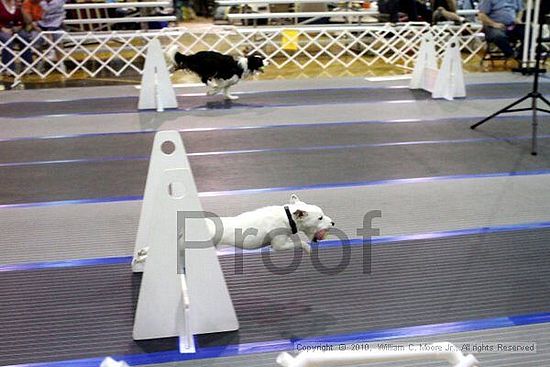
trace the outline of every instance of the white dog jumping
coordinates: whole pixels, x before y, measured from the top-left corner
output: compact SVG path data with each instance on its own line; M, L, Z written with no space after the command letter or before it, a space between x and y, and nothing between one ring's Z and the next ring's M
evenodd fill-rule
M292 194L288 205L264 207L253 211L243 213L234 217L220 217L224 233L220 233L221 228L217 228L214 222L208 220L208 228L213 238L221 234L221 238L216 245L227 245L247 249L257 249L263 247L270 246L275 250L286 250L301 247L309 254L311 250L310 244L297 237L297 232L303 232L310 241L315 241L323 240L334 223L330 217L326 216L318 206L307 204L299 199L297 195Z
M219 217L220 221L206 220L207 225L211 238L215 241L214 245L229 246L247 249L255 249L270 246L275 250L288 250L300 247L307 253L311 253L311 246L297 235L299 231L304 233L308 240L316 242L324 239L330 229L335 224L330 217L326 216L318 206L308 204L300 200L297 195L292 194L288 205L264 207L256 210L243 213L234 217ZM145 247L138 252L132 261L132 268L136 271L143 271L143 267L147 258L149 247ZM179 238L185 235L181 232Z

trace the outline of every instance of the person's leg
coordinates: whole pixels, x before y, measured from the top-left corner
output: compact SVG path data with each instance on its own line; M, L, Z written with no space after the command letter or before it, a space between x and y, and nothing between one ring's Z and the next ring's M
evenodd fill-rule
M464 18L460 17L458 14L447 10L441 7L441 16L447 20L457 22L463 22L464 20Z
M487 42L493 43L504 53L506 57L510 57L514 56L514 51L510 44L506 31L498 29L491 27L484 27L485 37Z
M431 8L430 8L422 2L418 1L415 0L416 17L417 21L431 22L431 21L433 17L433 12Z
M416 4L416 0L401 0L399 1L400 7L400 11L401 11L407 14L408 18L408 20L413 22L418 20L418 16Z
M525 26L522 24L517 24L511 29L507 30L507 34L509 41L509 43L513 46L515 46L518 42L519 40L519 43L516 49L516 54L520 59L522 56L523 47L523 43L525 32Z
M379 2L380 6L380 11L389 15L389 21L393 23L397 23L399 19L398 12L399 14L399 0L385 0Z
M15 64L16 63L12 62L13 58L13 51L10 49L13 47L13 43L10 43L9 46L5 47L2 48L2 53L1 57L2 65L8 65L11 61L12 63L8 66L10 70L14 70L15 68ZM12 36L11 34L8 34L0 31L0 43L6 44L8 41Z
M31 49L32 43L33 38L31 32L30 32L22 30L18 32L18 35L20 39L20 43L22 52L22 58L26 63L31 64L32 64L33 58ZM26 67L29 65L24 65Z
M62 38L64 29L60 27L43 27L43 31L53 32L46 36L49 40L49 44L51 44L55 51L51 54L55 54L55 61L61 60L64 56L62 51L63 47L63 43Z

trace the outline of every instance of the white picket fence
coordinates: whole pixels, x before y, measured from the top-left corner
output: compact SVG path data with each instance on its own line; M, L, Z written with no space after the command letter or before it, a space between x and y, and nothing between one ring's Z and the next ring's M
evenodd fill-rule
M480 27L474 24L433 26L423 23L406 23L395 25L306 26L293 28L271 27L258 28L213 26L203 29L169 28L157 31L62 33L56 38L49 32L40 33L29 43L15 35L5 44L0 43L0 48L14 55L10 63L0 65L0 74L13 76L15 85L28 75L34 74L44 78L54 73L59 73L68 78L78 73L91 77L101 75L120 76L128 72L141 73L148 42L157 37L165 48L177 43L184 54L203 50L214 50L228 54L241 55L245 52L254 52L264 55L269 61L271 66L280 69L292 64L302 70L313 64L325 69L333 65L340 65L346 68L358 62L368 66L381 62L411 69L419 49L422 35L427 32L431 32L435 41L438 56L442 55L446 45L454 36L458 37L464 62L470 61L483 47L480 37ZM33 63L27 62L21 57L26 49L33 53ZM61 57L52 57L55 50Z

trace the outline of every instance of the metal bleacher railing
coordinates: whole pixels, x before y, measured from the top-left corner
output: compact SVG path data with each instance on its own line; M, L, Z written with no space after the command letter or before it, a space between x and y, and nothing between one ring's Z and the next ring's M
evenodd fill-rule
M280 69L289 66L303 70L310 65L325 69L335 65L347 68L354 64L369 66L380 62L412 69L424 33L431 33L435 41L437 53L441 57L447 44L453 37L457 37L464 62L470 61L484 47L479 38L480 26L475 24L430 26L426 23L403 23L399 24L318 26L268 27L247 27L215 26L203 29L167 28L162 30L71 33L62 32L58 37L52 37L51 32L43 32L29 42L15 35L0 47L14 56L8 64L0 64L0 73L12 78L14 86L29 74L44 78L53 74L69 77L80 75L95 77L99 75L120 76L127 72L141 73L148 43L157 37L165 48L177 44L184 54L203 50L215 50L226 54L241 55L245 52L255 52L265 56L272 67ZM31 64L22 58L25 51L31 51L33 58ZM57 53L58 57L52 59L52 53Z
M232 13L228 13L227 17L230 22L252 20L255 27L257 25L257 21L261 19L268 20L293 20L293 24L307 24L320 18L325 17L342 17L349 23L356 22L361 23L377 22L377 18L380 14L376 3L372 3L368 8L354 6L353 0L344 1L324 0L269 0L267 4L265 0L216 0L218 6L237 6L240 11ZM338 6L330 11L295 11L270 12L268 7L263 11L247 12L246 10L253 6L264 5L265 4L273 5L277 4L279 5L288 4L294 6L302 4L338 4ZM478 11L474 9L457 10L457 15L466 16L475 15Z
M79 26L77 30L84 31L84 25L91 26L90 30L96 31L105 30L111 31L110 25L117 23L134 23L163 22L176 21L175 15L154 15L148 14L151 10L161 8L172 7L172 1L144 1L142 2L119 2L73 3L64 5L65 10L71 12L75 16L71 19L65 19L64 25L69 26ZM127 16L115 17L109 17L108 9L137 9L138 11Z

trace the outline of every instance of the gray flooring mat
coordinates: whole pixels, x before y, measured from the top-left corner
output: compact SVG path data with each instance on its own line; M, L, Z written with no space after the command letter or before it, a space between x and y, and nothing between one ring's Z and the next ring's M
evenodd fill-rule
M278 91L247 94L238 101L224 101L222 97L199 97L178 96L178 108L183 110L198 109L259 108L263 107L284 106L322 105L344 103L361 103L406 100L430 100L432 95L425 91L404 88L394 89L368 88L336 88L334 89L306 90ZM37 102L14 102L0 105L0 117L23 118L46 115L75 114L86 114L127 113L136 111L138 99L137 97L119 97L117 98L99 98L80 100ZM521 97L531 90L531 83L516 83L513 88L508 88L506 84L475 84L467 87L467 94L469 98L480 98L484 99ZM550 93L550 85L542 84L540 93Z
M233 88L237 92L255 92L281 90L338 88L373 87L381 87L407 85L410 79L409 75L409 79L395 80L383 78L376 78L370 81L363 77L350 77L328 78L318 77L305 80L301 79L247 80L238 84ZM115 97L123 95L128 96L139 96L139 89L134 84L124 86L103 86L95 87L91 86L71 88L60 88L12 90L4 94L1 103L6 103L24 101L40 101L52 99L74 99L76 94L80 98L94 98L111 96ZM518 73L502 72L481 72L477 73L464 73L466 84L501 83L532 83L532 76L524 76ZM190 84L174 85L178 93L204 93L206 87L197 79L196 83ZM545 78L541 78L541 83L545 82Z
M381 236L413 235L444 231L550 222L550 197L547 190L550 185L550 174L542 175L533 175L452 180L441 180L392 185L380 185L327 189L303 190L298 192L301 199L319 206L336 222L336 227L351 238L357 237L356 230L362 227L364 214L372 210L381 210L382 218L375 221ZM130 201L87 204L33 206L29 207L1 208L0 213L2 232L0 239L0 264L9 264L132 255L142 201ZM221 216L231 216L260 207L287 203L291 193L287 191L267 192L205 197L200 198L203 209Z
M252 129L232 129L205 131L189 131L181 134L188 153L194 154L201 153L252 150L321 147L325 146L403 143L433 143L467 139L497 139L504 140L520 136L529 137L530 118L510 116L495 119L487 129L473 131L468 127L476 121L470 118L462 118L396 123L381 122L367 123L328 123L313 125L290 125ZM141 132L122 134L101 134L88 136L46 139L28 139L0 142L0 165L21 162L39 162L57 160L139 157L148 157L151 150L154 132ZM550 116L541 116L539 134L550 134Z
M523 367L546 366L550 363L550 329L547 324L522 326L497 329L449 334L427 337L402 338L390 341L388 343L398 343L405 346L409 343L434 343L444 341L448 341L460 347L466 344L477 344L500 343L512 345L521 342L535 343L537 348L536 353L493 353L487 352L479 353L473 352L482 367ZM222 357L190 361L148 365L150 367L201 367L205 366L216 367L231 367L236 366L259 367L278 367L275 361L279 352L263 353L230 357ZM448 362L427 361L412 361L376 363L369 363L368 366L375 367L448 367ZM378 343L374 342L369 344L377 347ZM358 367L362 365L350 365L350 367Z
M343 104L277 107L225 110L194 110L183 113L177 110L158 113L140 113L136 111L124 114L82 115L51 115L17 119L0 117L0 139L18 138L63 136L93 133L119 133L182 129L189 130L214 128L267 126L275 124L287 125L350 122L358 122L368 120L412 120L424 121L428 118L438 119L459 118L469 118L474 122L514 101L509 98L488 100L476 99L464 99L451 102L444 100L404 101L397 103ZM498 128L493 124L488 124L478 130L498 132ZM522 113L525 123L529 122L528 113ZM528 126L525 126L526 132L530 131Z
M192 156L190 161L196 183L200 192L279 187L286 187L344 183L420 177L527 171L550 168L550 141L540 139L539 154L536 158L529 155L530 143L526 140L522 141L398 146L392 146L296 152L274 152L217 156ZM0 204L5 204L129 196L142 196L149 161L141 160L53 164L32 166L0 167L2 186L0 193Z
M419 241L372 247L371 274L364 274L370 263L364 259L363 247L351 247L349 266L339 266L341 273L329 275L319 272L309 259L304 258L296 270L282 274L274 274L259 255L247 255L243 258L228 256L220 258L241 326L238 332L200 336L200 346L210 346L358 332L381 329L541 312L550 308L550 249L547 245L550 235L550 230L536 230ZM79 268L0 272L0 364L5 365L135 353L175 348L174 340L137 344L131 340L132 319L140 276L132 274L128 265L111 265ZM342 248L323 248L318 253L323 265L335 269L342 259ZM295 254L286 252L275 254L271 259L277 267L287 267ZM241 259L243 263L243 272L234 270Z

